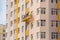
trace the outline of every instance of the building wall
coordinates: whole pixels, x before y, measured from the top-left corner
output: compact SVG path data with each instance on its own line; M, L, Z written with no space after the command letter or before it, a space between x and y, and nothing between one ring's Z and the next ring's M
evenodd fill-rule
M38 0L32 0L32 2L30 1L27 4L28 6L26 7L26 3L25 0L19 0L19 4L18 5L20 10L19 10L19 14L18 17L20 21L19 21L18 26L19 27L19 33L18 36L20 40L57 40L56 36L58 32L58 30L57 31L58 19L57 19L57 11L58 11L58 8L57 8L57 3L56 3L56 0L53 1L52 3L51 0L42 0L38 2ZM6 40L15 40L16 38L15 37L16 37L15 30L17 29L15 27L16 27L15 19L16 20L16 12L15 12L16 11L15 9L16 9L16 5L14 0L6 0L6 5L7 7L6 7L6 15L7 15L6 17L8 17L6 18L7 19L7 23L6 24L7 24L6 32L7 32L7 37ZM23 15L25 15L26 16L25 11L26 11L25 8L29 8L29 14L31 14L33 17L31 19L33 19L29 22L29 24L28 23L26 23L26 21L22 22L23 19L22 18L23 18ZM41 35L40 35L42 31L44 35L44 32L45 32L45 38L41 38ZM30 32L28 33L29 35L27 36L28 37L28 39L26 38L26 30L28 30ZM27 27L27 29L26 29L26 24L27 24L28 27ZM43 11L43 14L41 10L45 10ZM44 22L41 22L42 19ZM55 35L55 38L52 36ZM39 23L39 26L38 26L38 23ZM22 29L23 29L23 32L22 32ZM52 34L52 32L55 32ZM37 22L39 20L39 22ZM43 26L41 26L43 24ZM32 27L31 25L33 25ZM52 39L52 37L54 38ZM39 33L39 34L36 34ZM11 5L13 5L11 6ZM22 10L23 9L23 11ZM38 10L39 9L39 11ZM40 12L38 13L38 12ZM24 27L22 28L22 27ZM12 31L12 33L11 32ZM38 37L37 36L38 35ZM24 38L22 39L22 38ZM58 1L58 0L57 0ZM31 3L32 3L32 4ZM23 5L23 6L22 5ZM53 8L53 9L52 8ZM53 11L52 11L53 10ZM32 24L31 23L32 23Z
M0 24L0 40L5 40L6 35L5 31L5 27L7 26Z

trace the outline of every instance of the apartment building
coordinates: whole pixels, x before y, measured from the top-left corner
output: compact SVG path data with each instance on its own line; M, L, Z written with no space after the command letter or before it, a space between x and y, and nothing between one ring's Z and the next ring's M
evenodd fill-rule
M5 32L5 27L7 26L0 24L0 40L5 40L6 33Z
M59 11L60 5L60 1L58 0L18 0L18 40L58 40L56 39L60 40L60 38L58 38L59 36L58 35L60 31L60 25L59 27L60 23L59 21L60 19ZM16 0L6 0L6 20L7 18L6 22L7 21L6 25L7 25L6 31L7 35L6 40L16 40Z

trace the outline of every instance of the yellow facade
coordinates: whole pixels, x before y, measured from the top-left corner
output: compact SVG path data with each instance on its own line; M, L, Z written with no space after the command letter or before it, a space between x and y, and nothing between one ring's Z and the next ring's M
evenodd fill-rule
M18 0L16 0L16 40L18 40Z
M60 25L58 28L58 32L60 32Z
M30 11L29 8L24 9L26 10L25 12L27 15Z
M58 14L58 20L60 20L60 14Z
M25 35L28 36L29 36L29 30L26 30Z
M26 4L27 3L31 0L25 0Z
M58 33L60 33L60 24L58 27ZM58 9L60 9L60 2L58 2ZM60 14L58 14L58 21L60 21ZM58 40L60 40L60 37L58 35Z
M58 7L60 10L60 2L58 2Z

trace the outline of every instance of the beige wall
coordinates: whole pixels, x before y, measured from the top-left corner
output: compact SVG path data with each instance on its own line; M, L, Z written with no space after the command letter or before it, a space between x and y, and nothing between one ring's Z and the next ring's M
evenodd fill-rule
M55 3L52 4L50 1L52 0L45 0L45 2L36 3L38 2L35 0L33 0L33 6L31 6L31 1L29 2L30 14L32 10L33 11L32 15L33 15L34 20L32 21L34 26L32 30L31 27L31 21L28 26L29 26L29 40L31 40L31 34L35 35L34 36L34 40L52 40L51 38L51 32L57 32L57 28L55 27L51 27L51 20L57 20L57 15L53 15L55 16L51 15L51 8L57 8L57 4ZM6 14L8 15L6 19L8 20L6 20L7 22L7 29L6 27L7 36L6 40L12 40L16 39L15 36L14 30L17 29L14 27L16 27L14 22L16 15L14 11L16 6L15 7L14 0L7 0L9 1L6 0L6 5L8 5L8 8L6 10ZM25 15L25 8L26 4L25 6L25 0L21 1L23 0L19 0L19 5L20 9L19 16L18 16L20 19L19 25L18 26L20 30L19 32L20 32L18 35L20 39L21 40L22 38L23 36L24 38L24 40L25 40L26 36L25 38L25 24L27 23L23 22L22 21L22 15ZM42 19L46 20L46 26L40 27L42 26L38 27L37 24L37 20L40 20L38 19ZM43 14L37 15L37 8L41 7L39 8L43 7L46 8L46 14ZM46 32L46 38L44 39L40 39L42 38L37 39L37 32ZM24 11L22 11L22 5L24 5ZM24 26L24 32L22 32L22 26ZM11 2L13 2L13 6L11 8L10 4L11 6ZM12 36L10 36L10 31L12 31ZM11 20L13 22L11 27ZM11 10L12 12L12 16L10 16L11 14ZM53 39L53 40L57 40L58 39Z

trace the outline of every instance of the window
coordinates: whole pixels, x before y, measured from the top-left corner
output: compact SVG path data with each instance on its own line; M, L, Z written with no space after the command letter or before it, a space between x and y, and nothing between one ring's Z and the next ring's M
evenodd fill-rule
M41 14L39 13L44 14L46 13L46 8L37 8L37 14Z
M16 22L16 19L14 19L14 26Z
M56 0L56 3L58 3L58 0Z
M11 11L10 17L12 17L12 15L13 11Z
M15 5L16 4L16 0L14 0Z
M29 7L29 3L24 4L26 5L25 8L28 8Z
M58 27L58 21L56 21L56 27Z
M33 4L33 0L31 0L31 7Z
M46 24L46 20L37 20L37 25L40 26L45 26Z
M20 28L18 28L18 34L20 32Z
M8 19L8 14L6 14L6 19Z
M10 31L10 35L12 36L12 31Z
M23 1L25 0L21 0Z
M60 31L58 34L58 38L60 38Z
M46 22L45 21L47 20L41 20L41 26L45 26Z
M31 34L31 40L33 40L33 34Z
M40 0L37 0L38 3L40 3Z
M14 40L16 40L15 38Z
M46 38L46 32L41 32L41 38Z
M6 29L8 27L8 23L6 23Z
M7 38L7 34L6 32L6 36Z
M58 21L56 20L52 20L51 22L51 26L54 27L58 27Z
M40 32L37 32L37 38L40 38Z
M26 36L26 40L29 40L29 36Z
M58 9L52 8L51 11L52 16L53 15L57 15L58 13Z
M41 0L41 2L45 2L45 0Z
M29 29L28 22L25 26L27 27L24 29L28 30Z
M17 39L20 40L20 38Z
M18 14L20 11L20 7L18 7Z
M5 34L3 34L3 37L5 37Z
M14 35L16 30L17 29L14 29Z
M2 31L5 32L5 30Z
M14 15L16 15L16 8L14 11Z
M41 26L41 21L39 20L37 20L37 26Z
M22 26L22 33L24 30L24 26Z
M56 16L58 13L58 9L54 9L56 10Z
M40 12L40 8L37 8L37 14L38 14L42 13Z
M51 0L51 3L56 2L54 3L58 3L58 0Z
M51 0L51 3L53 3L53 0Z
M6 5L6 9L8 9L8 5Z
M45 14L46 12L46 8L41 8L41 14Z
M2 39L5 40L5 38Z
M33 27L33 23L31 23L31 30Z
M24 40L24 37L22 37L22 40Z
M11 2L11 8L13 6L13 2Z
M18 24L20 22L20 18L18 17ZM17 19L14 19L14 23L16 23L17 21Z
M24 9L24 5L22 5L22 12Z
M51 39L58 39L58 32L52 32L51 35Z
M18 16L18 24L20 22L20 18Z
M12 27L13 23L11 20L11 25Z

